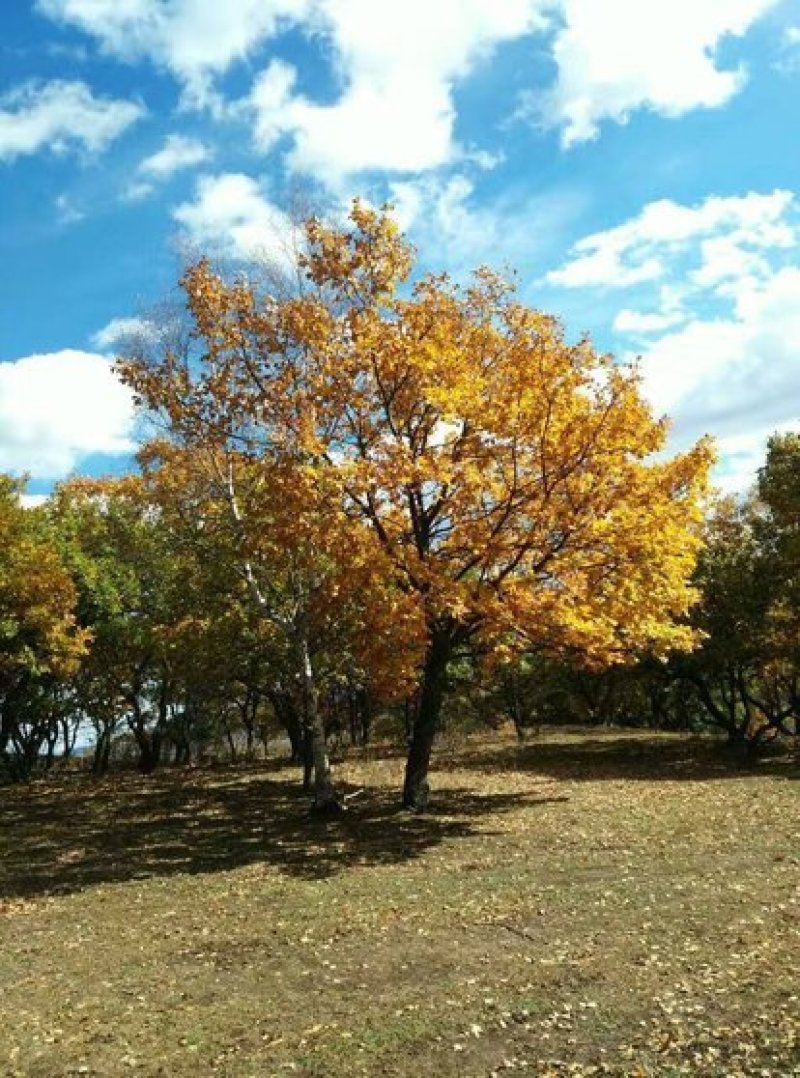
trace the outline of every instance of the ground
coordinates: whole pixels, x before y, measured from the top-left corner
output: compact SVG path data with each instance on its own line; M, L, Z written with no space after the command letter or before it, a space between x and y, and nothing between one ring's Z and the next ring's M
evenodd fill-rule
M597 731L546 732L523 747L502 733L438 751L431 813L413 818L396 810L403 760L392 753L349 759L338 772L353 797L340 820L314 820L298 792L296 772L274 761L248 767L165 772L152 778L123 777L98 783L85 776L0 792L0 1073L7 1076L96 1075L206 1076L319 1075L475 1076L519 1072L544 1075L800 1075L800 770L792 759L770 760L748 773L736 772L709 743L675 736Z

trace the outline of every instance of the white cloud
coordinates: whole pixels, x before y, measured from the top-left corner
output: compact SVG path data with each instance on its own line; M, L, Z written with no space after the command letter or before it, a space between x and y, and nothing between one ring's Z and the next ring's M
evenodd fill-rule
M42 494L20 494L20 502L24 508L36 508L44 504L48 500L48 495Z
M718 477L726 489L741 489L750 483L763 459L767 437L775 430L800 429L800 265L781 268L765 280L741 288L739 297L728 318L696 317L683 328L657 339L644 354L641 363L645 393L659 412L666 412L673 418L675 443L684 445L707 432L717 437L723 464Z
M723 104L741 88L747 75L742 67L721 67L715 49L728 36L742 36L777 0L673 0L672 4L621 0L415 0L393 5L365 0L228 0L224 5L202 0L37 0L40 12L92 35L105 52L129 61L145 58L170 71L184 86L187 103L224 113L232 111L214 89L214 79L288 28L298 27L324 44L341 87L335 101L322 103L297 92L295 69L275 58L256 80L246 103L254 119L254 143L266 152L284 134L292 139L291 165L335 182L348 174L375 169L414 173L451 162L465 152L455 142L454 87L502 44L532 34L546 34L558 70L554 87L533 99L529 108L562 130L565 146L597 135L602 119L623 122L634 109L648 108L668 116Z
M718 439L723 461L717 477L727 490L749 485L762 458L766 439L773 430L800 427L800 209L791 192L778 190L769 194L751 193L738 197L710 197L692 207L666 201L652 203L627 222L578 242L566 264L546 277L549 283L564 287L589 286L611 288L631 284L630 277L653 259L659 264L658 280L637 283L636 294L641 309L623 308L614 318L613 329L621 336L628 359L640 348L644 390L657 412L672 416L674 445L684 446L708 432Z
M115 317L93 335L91 339L93 346L103 351L112 351L127 340L144 336L148 337L152 335L154 331L153 323L137 317Z
M724 263L730 260L734 249L755 265L747 249L788 248L795 242L795 230L783 219L793 200L792 192L779 190L767 195L752 192L742 197L710 197L695 206L685 206L666 199L650 203L635 217L621 225L586 237L575 244L567 263L547 275L546 280L551 284L569 288L593 286L623 288L664 277L670 259L702 238L723 235L723 247L715 241L705 245L702 272L710 279L725 277Z
M264 152L269 151L286 130L291 129L292 93L297 75L296 70L290 65L280 60L273 60L256 79L253 85L247 106L252 110L255 116L253 136L255 145Z
M225 4L201 0L38 0L38 9L52 19L77 27L96 38L105 52L129 61L145 58L170 71L185 84L190 94L200 103L206 99L210 78L226 71L234 62L248 57L257 45L276 32L285 20L295 21L308 15L312 0L226 0Z
M79 28L96 38L104 51L128 61L147 58L172 72L184 85L188 103L216 109L221 115L231 110L214 91L213 80L289 26L298 26L327 45L342 89L334 103L318 103L294 92L294 71L275 59L257 79L249 97L256 144L267 151L283 133L293 137L292 166L331 179L372 168L406 171L429 169L450 161L459 152L454 142L454 85L501 43L544 28L546 14L562 0L408 0L402 5L377 4L372 0L231 0L222 5L201 0L38 0L38 8L51 18Z
M255 179L240 173L226 173L214 176L202 176L198 183L195 201L180 204L173 212L175 219L184 226L191 240L201 248L220 251L242 259L265 258L285 265L289 260L293 229L288 216L263 196Z
M628 309L623 309L615 317L613 327L616 332L637 335L646 335L662 331L682 322L686 316L679 312L646 314Z
M564 24L553 44L553 55L559 70L555 85L542 102L529 105L553 125L562 127L562 143L566 146L597 137L603 119L624 123L635 109L646 108L671 118L696 108L721 106L741 89L747 77L743 66L720 67L715 56L716 49L725 36L741 36L779 0L675 0L649 3L634 0L562 0Z
M92 453L125 454L135 450L133 439L134 408L130 391L118 380L105 356L74 350L64 350L56 353L33 355L11 362L0 363L0 471L28 472L38 478L52 479L62 477Z
M18 156L33 154L43 149L59 153L78 148L96 152L104 149L145 113L143 106L134 102L94 96L90 88L82 81L55 81L45 83L27 82L0 97L0 159L13 159Z
M154 184L138 180L134 180L128 184L123 190L121 198L128 202L136 202L146 198L154 192L155 188Z
M295 168L317 174L334 183L345 175L372 169L416 173L451 162L462 153L454 142L455 109L453 95L454 85L500 44L544 27L543 13L553 0L506 0L502 5L490 0L408 0L402 5L377 7L372 0L317 0L314 9L315 25L331 44L343 89L334 104L319 104L293 92L297 73L281 61L273 61L255 82L249 103L255 117L253 138L261 149L268 150L285 133L294 139L290 160Z
M140 162L133 179L124 188L122 196L125 201L136 202L148 197L156 190L156 185L167 181L179 171L204 163L212 157L212 151L198 139L178 134L169 134L160 149Z
M146 176L161 180L168 179L180 170L200 164L208 160L211 155L210 151L200 140L176 134L170 134L160 150L144 159L138 167L138 172Z

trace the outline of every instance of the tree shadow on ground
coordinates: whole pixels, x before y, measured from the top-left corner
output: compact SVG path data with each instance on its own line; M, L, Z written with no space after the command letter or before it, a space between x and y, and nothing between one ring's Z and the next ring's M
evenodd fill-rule
M430 813L415 817L399 811L397 790L378 787L366 788L340 817L325 820L313 815L296 782L287 781L270 768L217 772L165 773L146 779L124 774L99 784L79 775L59 783L3 791L0 808L0 898L24 898L47 893L67 893L103 883L227 870L254 863L268 864L286 875L312 879L327 878L354 866L389 865L409 861L446 840L471 836L481 819L550 800L526 794L493 794L482 796L465 789L441 790Z
M627 735L615 730L606 734L586 735L574 740L541 740L535 738L523 743L505 743L472 751L464 759L464 766L485 772L522 771L571 782L607 780L676 781L700 781L770 775L790 779L800 779L798 760L785 752L771 754L745 767L725 743L702 737L650 737L632 733ZM457 762L461 756L457 752L452 759Z

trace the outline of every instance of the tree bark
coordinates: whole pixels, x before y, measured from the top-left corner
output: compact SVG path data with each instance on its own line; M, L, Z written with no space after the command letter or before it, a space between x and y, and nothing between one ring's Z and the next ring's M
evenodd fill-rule
M307 640L303 635L299 642L299 655L302 671L304 724L306 737L307 761L309 757L313 767L313 779L314 809L320 811L337 811L341 805L332 782L328 756L323 716L319 704L319 694Z
M111 732L108 727L104 727L98 735L95 747L92 768L93 774L97 776L104 775L108 771L111 747Z
M304 761L304 738L302 726L298 713L297 702L294 695L290 692L277 688L270 691L268 695L276 718L286 731L290 744L290 762L301 766Z
M428 775L431 753L439 721L446 683L446 672L452 649L450 635L443 631L433 631L430 638L423 669L420 697L413 724L408 752L403 793L403 804L406 809L418 813L424 812L427 806L429 792Z

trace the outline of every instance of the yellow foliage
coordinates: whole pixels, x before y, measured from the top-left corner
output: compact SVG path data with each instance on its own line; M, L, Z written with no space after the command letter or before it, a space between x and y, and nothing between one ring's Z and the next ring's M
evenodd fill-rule
M645 647L659 653L692 645L684 617L694 597L689 581L700 542L698 524L713 449L706 440L672 460L662 457L667 423L653 416L642 395L637 371L597 352L587 339L569 343L557 319L521 304L506 281L483 269L463 288L444 275L424 275L408 285L414 256L388 213L354 203L349 228L331 228L314 219L307 224L306 290L292 298L261 297L249 283L228 284L203 260L188 270L183 282L195 332L196 354L188 360L129 358L119 368L145 404L166 414L185 484L201 472L240 523L240 553L281 576L284 592L299 580L312 592L316 618L359 609L357 636L370 641L365 661L386 663L403 650L418 662L419 648L437 630L456 640L479 635L486 646L508 648L511 641L579 651L595 662L616 662Z

